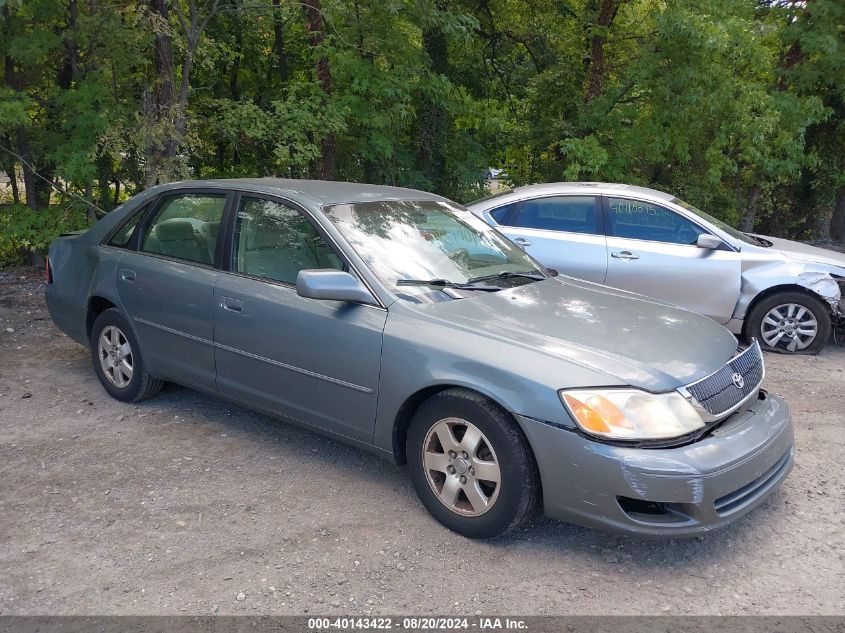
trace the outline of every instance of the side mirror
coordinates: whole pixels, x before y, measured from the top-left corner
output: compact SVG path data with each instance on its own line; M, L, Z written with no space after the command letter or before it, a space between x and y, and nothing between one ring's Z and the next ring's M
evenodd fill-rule
M375 298L359 279L349 273L331 269L313 269L299 271L296 284L297 294L303 297L322 300L330 300L372 305L377 305Z
M723 243L719 238L713 235L707 233L698 235L696 244L699 248L711 250L716 250L722 247Z

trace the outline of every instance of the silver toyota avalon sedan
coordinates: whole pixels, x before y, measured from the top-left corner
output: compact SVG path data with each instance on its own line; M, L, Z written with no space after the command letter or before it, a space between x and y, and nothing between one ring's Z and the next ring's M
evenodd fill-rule
M469 205L469 209L510 238L543 264L566 274L654 297L710 317L750 341L757 337L764 349L789 353L816 353L829 341L832 324L845 324L845 255L778 238L743 233L672 195L651 189L627 185L587 182L542 184L516 188Z
M793 428L787 405L761 387L765 368L758 344L738 350L735 336L710 319L653 299L552 273L464 208L439 196L407 189L329 182L260 179L185 182L155 187L136 196L86 232L59 238L49 250L47 301L55 325L90 350L93 368L107 393L127 403L153 396L165 381L178 383L308 427L406 465L422 504L445 526L470 537L495 537L522 524L541 506L548 516L623 533L671 537L702 532L730 523L759 505L787 475L793 462Z

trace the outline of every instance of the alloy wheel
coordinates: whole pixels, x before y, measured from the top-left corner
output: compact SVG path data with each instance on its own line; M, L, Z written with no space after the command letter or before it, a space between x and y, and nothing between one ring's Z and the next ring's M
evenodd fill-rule
M98 341L98 355L103 372L110 383L119 388L125 388L131 381L134 370L132 349L126 336L117 326L109 325L101 331Z
M427 433L422 449L422 461L427 481L440 502L450 510L463 516L478 516L485 513L496 503L501 485L501 469L492 445L478 427L465 420L457 418L445 418L436 422Z
M816 338L818 331L818 323L815 316L808 308L796 303L788 303L774 307L766 313L761 324L761 335L764 342L771 347L782 347L791 352L807 348Z

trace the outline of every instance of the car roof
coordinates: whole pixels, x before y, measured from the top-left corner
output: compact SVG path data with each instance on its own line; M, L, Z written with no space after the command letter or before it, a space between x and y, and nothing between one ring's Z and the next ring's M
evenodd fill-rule
M309 202L318 207L335 204L393 200L446 200L440 196L427 192L401 187L332 181L268 178L238 178L236 179L223 179L180 181L160 186L159 191L193 188L210 188L233 189L262 193L283 195L303 203Z
M641 186L617 183L595 182L554 182L521 186L469 204L470 207L478 205L490 206L488 203L494 200L498 203L520 199L530 196L549 194L578 194L635 195L665 201L672 201L676 196L660 191Z

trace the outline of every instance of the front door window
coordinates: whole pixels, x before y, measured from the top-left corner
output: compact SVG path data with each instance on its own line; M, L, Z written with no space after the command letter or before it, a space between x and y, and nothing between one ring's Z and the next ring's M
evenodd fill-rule
M673 211L653 203L621 198L607 197L609 223L608 234L615 237L673 244L695 245L699 235L706 232L703 228Z
M233 269L237 272L284 283L294 285L300 270L315 269L345 269L342 262L315 227L297 210L280 202L250 197L241 197L235 229Z

